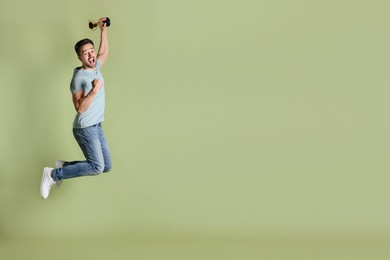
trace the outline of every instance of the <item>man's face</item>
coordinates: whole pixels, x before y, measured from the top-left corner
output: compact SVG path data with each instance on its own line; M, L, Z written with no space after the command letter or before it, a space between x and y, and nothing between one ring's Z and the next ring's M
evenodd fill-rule
M80 48L79 55L78 57L82 64L82 67L85 69L94 69L96 66L96 55L94 47L91 43L89 43L84 45Z

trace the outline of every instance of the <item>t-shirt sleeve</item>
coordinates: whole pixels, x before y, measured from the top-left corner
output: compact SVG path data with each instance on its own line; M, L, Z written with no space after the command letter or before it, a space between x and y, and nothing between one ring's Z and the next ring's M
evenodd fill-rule
M84 90L85 86L84 86L85 84L83 80L82 81L81 77L74 76L72 79L70 86L70 89L72 93L76 93Z

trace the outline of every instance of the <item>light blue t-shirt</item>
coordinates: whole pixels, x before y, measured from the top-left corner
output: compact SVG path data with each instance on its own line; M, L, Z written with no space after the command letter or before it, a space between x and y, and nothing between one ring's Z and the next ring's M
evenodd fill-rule
M77 113L74 120L73 125L74 128L83 128L91 126L100 123L104 121L105 99L105 84L96 94L88 110L82 113ZM72 93L76 93L80 91L84 91L84 96L90 92L92 88L92 82L96 77L104 83L104 78L100 71L100 65L97 61L96 70L85 70L80 67L74 69L73 77L70 85L70 89Z

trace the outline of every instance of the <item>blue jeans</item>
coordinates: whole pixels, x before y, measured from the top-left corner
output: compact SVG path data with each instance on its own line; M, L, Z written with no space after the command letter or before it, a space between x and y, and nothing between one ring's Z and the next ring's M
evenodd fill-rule
M89 176L101 174L101 173L110 171L112 167L111 157L107 141L103 132L101 124L96 125L84 128L74 128L73 131L74 136L78 143L86 159L85 161L79 161L65 162L62 168L53 169L52 176L55 181L83 176Z

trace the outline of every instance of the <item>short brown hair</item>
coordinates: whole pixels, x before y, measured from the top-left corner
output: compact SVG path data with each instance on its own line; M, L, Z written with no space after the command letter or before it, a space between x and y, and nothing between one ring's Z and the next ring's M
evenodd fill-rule
M84 45L88 44L92 44L94 47L94 45L93 41L87 38L86 38L84 39L83 39L77 42L74 47L75 50L77 55L79 55L80 48Z

